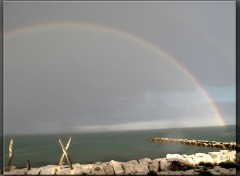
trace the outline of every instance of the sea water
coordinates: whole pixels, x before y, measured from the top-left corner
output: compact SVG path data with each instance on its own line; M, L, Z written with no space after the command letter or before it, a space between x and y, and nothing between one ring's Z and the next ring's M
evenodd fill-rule
M181 154L190 154L202 152L206 153L210 151L220 151L217 148L194 146L177 143L166 143L150 142L148 139L152 137L157 137L178 138L221 141L224 142L236 141L236 127L232 124L231 126L219 127L183 128L175 129L145 130L137 131L102 132L94 133L64 134L24 135L5 136L4 141L5 145L4 152L5 164L8 159L8 146L11 138L14 139L14 155L12 165L20 167L26 167L26 161L29 160L32 167L37 167L52 164L58 164L60 158L62 154L62 150L58 140L61 139L65 146L67 142L70 135L72 140L68 151L73 163L79 163L84 164L89 163L93 163L97 161L104 162L112 160L122 161L122 162L134 159L149 158L153 159L157 158L166 157L166 154L172 154L176 153Z

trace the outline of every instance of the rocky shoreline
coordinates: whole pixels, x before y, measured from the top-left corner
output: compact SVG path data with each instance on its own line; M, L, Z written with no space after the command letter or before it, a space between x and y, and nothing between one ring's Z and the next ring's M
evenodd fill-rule
M109 162L97 162L94 164L73 164L73 169L71 170L68 166L64 165L60 166L56 165L50 165L37 168L32 168L29 170L25 168L20 169L12 166L10 170L4 173L4 175L199 175L205 173L215 175L236 175L236 150L221 150L218 152L209 152L208 154L202 153L198 153L190 155L171 154L167 154L165 158L158 158L153 160L148 158L145 158L137 160L133 160L125 162L120 162L112 160ZM224 163L229 167L224 168ZM228 163L234 164L229 166Z
M156 142L161 142L180 143L190 145L202 146L211 147L216 147L216 148L233 150L237 149L237 147L236 142L221 142L213 141L201 140L197 140L181 139L165 138L150 138L149 141Z

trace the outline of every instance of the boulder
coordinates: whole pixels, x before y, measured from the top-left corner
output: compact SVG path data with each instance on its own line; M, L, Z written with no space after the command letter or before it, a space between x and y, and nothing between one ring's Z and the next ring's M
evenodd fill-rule
M26 175L27 171L27 169L25 168L23 169L14 169L8 172L4 172L4 175Z
M219 164L219 163L228 161L228 159L226 155L220 152L210 152L208 153L213 159L215 164Z
M180 161L183 157L181 155L177 154L167 154L166 157L167 160L170 161Z
M220 172L218 172L214 169L208 169L209 172L213 175L220 175Z
M69 175L70 173L70 168L64 168L62 169L57 169L56 171L56 175Z
M169 172L171 171L162 171L157 173L159 174L157 175L169 175Z
M134 168L134 173L137 173L141 175L145 175L149 172L148 165L147 163L141 162L143 163L136 164Z
M124 171L122 167L122 164L119 162L112 160L109 162L109 166L110 165L113 167L115 175L120 175L124 173Z
M179 161L185 164L186 165L190 165L194 166L195 164L195 162L193 158L189 156L188 157L184 157Z
M92 174L95 175L105 175L105 170L104 172L103 166L99 165L98 165L94 167L92 171Z
M158 172L160 170L159 165L159 161L158 160L154 160L148 164L149 170L149 171L153 171Z
M171 165L171 161L170 163L167 159L162 159L160 163L161 172L162 171L169 171L169 166Z
M88 174L92 174L92 171L95 165L93 164L84 164L86 165L81 165L81 166L83 173Z
M106 175L114 175L114 171L112 166L110 165L105 165L107 166L103 166L103 168L105 172Z
M195 170L193 169L189 169L191 170L187 170L183 172L183 175L196 175Z
M80 168L75 168L72 170L70 170L70 175L80 175L84 174L82 167L78 167ZM85 174L86 174L86 173L85 172Z
M40 175L40 168L31 168L28 172L27 170L27 175Z
M230 175L230 170L225 168L220 168L219 171L221 175Z
M55 175L57 169L60 169L60 166L54 165L46 165L48 166L41 167L40 170L40 175Z
M131 163L125 162L127 163L122 163L123 169L126 175L127 174L133 174L135 170L134 171L135 167L136 164L134 164L130 162Z
M178 175L183 175L183 171L171 171L170 170L169 175L177 175L180 176Z
M73 168L80 168L81 165L78 163L74 164L72 164Z
M136 160L129 160L131 161L127 161L127 163L136 164L138 164L138 161Z
M144 159L140 159L139 162L140 163L147 163L147 164L152 161L150 158L142 158Z
M214 164L214 160L213 159L210 155L203 153L196 153L194 158L193 159L195 163L195 165L197 165L201 162L205 163L209 163Z

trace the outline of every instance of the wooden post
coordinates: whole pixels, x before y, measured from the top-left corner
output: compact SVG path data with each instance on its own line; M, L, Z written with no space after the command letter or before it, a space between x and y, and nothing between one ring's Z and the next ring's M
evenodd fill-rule
M60 159L59 164L60 165L61 165L65 162L63 162L64 157L64 153L63 153ZM66 151L68 149L71 141L71 137L70 135L68 142L66 146Z
M31 161L27 160L27 170L29 171L31 169L30 166L30 162Z
M10 140L9 149L9 158L7 166L6 171L10 170L11 163L13 158L14 153L13 150L13 139Z
M62 148L62 150L67 159L69 166L71 170L73 169L72 164L71 158L70 158L69 154L68 154L66 149L62 143L61 139L59 139L59 142Z

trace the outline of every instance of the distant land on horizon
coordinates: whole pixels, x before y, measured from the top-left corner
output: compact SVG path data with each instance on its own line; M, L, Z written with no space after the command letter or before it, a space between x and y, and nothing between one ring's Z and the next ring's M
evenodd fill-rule
M161 130L178 129L185 129L202 128L207 128L220 127L235 126L236 130L238 125L236 124L227 124L229 125L219 126L205 126L189 127L174 127L164 128L148 129L144 129L122 130L103 131L87 131L71 132L65 132L45 133L41 133L25 134L6 134L3 136L20 136L37 135L55 135L60 134L64 135L79 134L83 134L94 133L92 134L99 133L109 133L113 132L113 133L117 132L121 133L121 132L125 133L123 132L140 131L150 131Z

